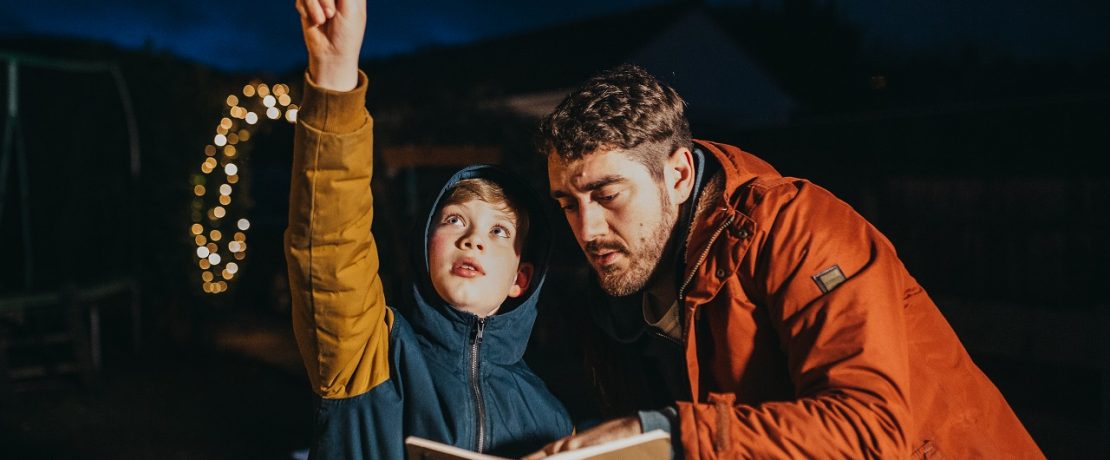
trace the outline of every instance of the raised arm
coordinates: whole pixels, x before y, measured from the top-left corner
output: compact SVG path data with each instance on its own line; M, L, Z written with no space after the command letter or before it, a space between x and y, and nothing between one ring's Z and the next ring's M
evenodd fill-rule
M363 394L388 378L388 326L376 245L370 231L373 214L373 203L370 188L372 172L372 120L365 108L366 78L357 69L358 53L365 24L365 3L361 1L297 0L309 56L309 68L296 130L291 183L289 224L285 234L285 247L293 306L293 327L313 389L323 398L343 398Z
M316 84L325 89L337 91L349 91L355 88L358 78L358 61L366 23L366 0L296 0L296 7L300 15L303 33L308 53L308 72Z

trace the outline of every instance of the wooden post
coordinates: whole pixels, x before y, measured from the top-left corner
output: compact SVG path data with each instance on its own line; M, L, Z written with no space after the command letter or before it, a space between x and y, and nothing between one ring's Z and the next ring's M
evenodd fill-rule
M79 299L75 289L67 289L64 299L64 305L67 310L68 325L68 334L71 341L71 346L75 368L78 373L82 384L91 383L93 368L93 354L88 324L86 320L85 308Z
M132 350L137 353L141 350L142 339L141 334L141 289L139 283L135 278L129 281L130 286L131 298L130 310L131 314L132 344Z
M0 322L0 401L4 401L10 399L13 393L13 389L10 377L10 371L8 359L9 345L9 334L7 326L2 322Z
M1102 390L1101 433L1103 454L1101 458L1110 458L1110 305L1103 305L1099 308L1101 319L1101 332L1102 355L1101 364Z

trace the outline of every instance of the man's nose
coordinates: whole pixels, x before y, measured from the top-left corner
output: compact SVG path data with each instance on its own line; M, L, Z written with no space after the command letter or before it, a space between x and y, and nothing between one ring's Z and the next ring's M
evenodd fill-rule
M582 242L587 242L607 234L608 226L603 211L599 206L588 204L581 208L577 231Z

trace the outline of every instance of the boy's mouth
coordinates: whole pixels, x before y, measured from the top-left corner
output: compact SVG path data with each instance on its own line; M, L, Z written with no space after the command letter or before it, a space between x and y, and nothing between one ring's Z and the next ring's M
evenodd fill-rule
M451 273L457 276L468 278L484 275L484 272L480 264L472 258L467 257L458 260L452 265Z

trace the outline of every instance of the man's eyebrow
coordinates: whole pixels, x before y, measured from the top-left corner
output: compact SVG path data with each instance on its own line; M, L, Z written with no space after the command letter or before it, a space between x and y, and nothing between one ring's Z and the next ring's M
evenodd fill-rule
M627 182L627 178L620 175L608 175L584 185L581 189L588 192L594 191L609 185ZM551 192L551 197L554 199L564 198L570 195L562 190L555 190Z

